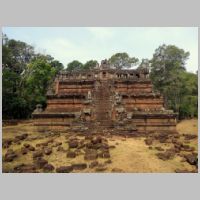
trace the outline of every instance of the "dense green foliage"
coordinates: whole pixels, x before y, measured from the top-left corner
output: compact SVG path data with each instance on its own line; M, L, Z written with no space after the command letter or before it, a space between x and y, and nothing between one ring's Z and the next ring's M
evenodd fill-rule
M2 105L3 119L9 118L26 118L31 116L31 114L35 108L36 104L40 103L45 106L46 102L45 94L50 83L58 72L63 69L63 65L58 61L54 60L51 56L48 55L36 54L33 47L23 42L14 40L10 40L4 35L3 39L2 56L3 65L2 70Z
M185 52L184 50L172 45L162 45L156 50L151 61L151 71L150 76L154 85L154 88L159 91L164 95L166 105L169 109L173 109L174 111L179 113L179 117L182 118L193 117L197 117L197 111L198 103L197 105L198 97L198 83L197 85L198 79L197 74L190 73L185 70L185 63L189 56L189 52Z
M120 69L124 67L127 68L129 68L139 63L137 62L139 61L138 58L132 57L130 57L127 53L123 52L125 53L117 53L113 55L109 58L109 63L115 67L115 68Z
M73 61L69 63L68 63L67 67L67 71L71 71L69 72L81 70L83 68L83 64L77 60L75 60Z
M69 63L68 62L67 68L66 70L71 72L73 71L88 70L94 69L98 63L96 60L90 60L88 61L84 64L83 64L77 60L75 60L73 61Z
M90 70L95 68L97 66L98 62L95 60L89 60L91 61L87 61L83 66L83 69L88 70L86 69L90 69Z

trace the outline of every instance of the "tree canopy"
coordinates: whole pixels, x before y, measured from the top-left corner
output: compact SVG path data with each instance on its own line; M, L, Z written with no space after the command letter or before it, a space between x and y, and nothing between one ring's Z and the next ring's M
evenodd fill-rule
M48 87L50 83L54 78L57 73L64 68L63 64L56 60L49 55L37 54L32 46L20 41L12 40L8 39L5 34L3 35L2 50L2 59L3 63L2 72L2 106L3 118L26 118L31 116L31 114L35 108L36 104L40 103L45 106L46 102L46 92Z
M137 64L138 64L139 60L140 59L133 57L131 57L125 52L121 53L117 53L111 56L108 61L110 61L108 62L116 68L119 69L125 68L129 68Z
M90 69L90 70L95 68L97 66L98 62L95 60L90 60L88 61L83 65L83 69L88 70L86 69Z
M68 63L67 67L67 71L74 71L81 70L83 68L83 64L77 60L75 60L73 61L69 63Z
M197 116L197 100L198 94L197 79L197 75L192 73L188 73L185 69L186 60L189 58L189 52L185 52L184 50L177 47L173 45L163 45L156 49L152 59L150 60L151 66L151 71L150 76L154 86L154 88L162 93L165 99L165 103L168 108L172 109L176 112L180 112L179 113L180 118L185 117L192 117Z

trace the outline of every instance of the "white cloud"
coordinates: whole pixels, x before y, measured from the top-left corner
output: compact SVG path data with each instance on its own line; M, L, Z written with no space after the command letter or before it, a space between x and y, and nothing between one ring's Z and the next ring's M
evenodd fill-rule
M114 32L112 28L98 27L87 27L86 30L88 30L95 38L100 39L108 39L114 36Z

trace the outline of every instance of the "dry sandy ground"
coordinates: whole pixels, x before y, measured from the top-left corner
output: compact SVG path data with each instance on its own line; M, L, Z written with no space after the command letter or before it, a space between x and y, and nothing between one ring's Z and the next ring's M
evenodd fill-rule
M159 152L154 148L150 149L144 142L145 138L126 138L119 136L111 136L107 138L109 146L114 144L115 148L110 149L111 158L98 158L98 163L103 163L108 160L112 162L108 164L104 164L105 168L104 172L112 172L113 169L118 172L136 173L161 172L175 172L176 169L187 170L194 170L195 167L186 162L182 162L182 157L176 156L170 160L164 161L158 158L155 154ZM40 143L48 140L48 138L43 137L46 133L38 133L36 128L29 124L22 124L15 126L9 126L3 127L3 139L8 138L12 138L22 133L28 133L30 138L37 136L40 136L41 138L21 142L21 144L14 144L10 146L14 151L19 152L24 143L28 143L34 146L38 143ZM51 164L56 168L62 166L70 165L74 163L87 163L88 166L92 161L84 161L84 154L80 153L76 158L66 158L66 152L58 151L57 152L57 148L53 148L53 152L50 156L45 155L44 158ZM197 123L197 119L190 120L185 120L177 124L177 129L180 134L197 134L198 130ZM29 154L19 156L12 162L3 162L3 171L8 171L18 164L24 163L27 164L31 164L33 161L32 156L32 152L27 153ZM68 148L68 144L66 139L69 135L66 133L59 136L55 136L54 139L57 142L62 141L62 146L66 151ZM157 142L153 142L153 147L158 146L162 146L162 148L166 149L171 147L171 144L161 144ZM75 170L72 172L96 172L95 168L92 169L88 167L83 170ZM194 147L197 153L197 138L189 141L189 145ZM4 147L2 151L4 156L7 150ZM76 136L80 139L84 139L84 136ZM44 172L41 169L40 172Z

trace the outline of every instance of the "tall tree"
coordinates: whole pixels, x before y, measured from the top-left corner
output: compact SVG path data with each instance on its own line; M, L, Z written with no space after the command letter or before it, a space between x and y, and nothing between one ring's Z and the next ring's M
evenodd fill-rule
M159 91L163 94L165 99L165 103L168 108L172 109L180 114L180 117L186 116L190 116L194 115L193 109L188 109L192 112L185 112L186 108L185 104L183 105L184 102L188 102L188 95L190 96L189 98L194 100L191 100L192 106L195 110L196 108L195 97L193 98L189 88L192 84L193 86L197 84L197 80L192 83L190 76L194 78L195 74L192 75L185 71L185 65L186 61L189 57L189 52L185 52L184 50L177 47L173 45L163 45L156 49L152 59L151 60L151 71L150 76L154 85L154 88Z
M139 59L134 57L130 57L127 53L123 52L125 53L117 53L111 56L111 58L109 58L109 63L115 67L115 68L120 69L125 68L129 68L136 65L137 64L138 64Z
M25 87L26 85L25 95L28 100L32 106L32 109L34 109L36 104L40 103L41 104L45 105L46 99L46 97L45 96L49 85L52 81L53 80L56 73L56 69L53 67L48 63L47 63L45 59L39 59L32 61L28 66L29 72L28 76L26 78Z
M35 107L36 103L42 103L44 106L46 100L45 96L47 88L50 83L54 78L56 73L63 69L63 65L58 61L49 55L36 54L33 47L23 42L14 40L9 40L6 35L3 35L2 48L2 105L3 119L8 118L26 118L30 116Z
M69 63L68 63L67 67L67 71L73 72L72 71L82 70L83 68L83 64L77 60L75 60L73 61Z
M83 69L87 69L85 70L89 69L93 69L97 66L98 62L95 60L91 60L87 61L83 66Z
M5 35L4 37L3 40L3 46L2 57L3 67L8 67L17 73L22 73L25 68L27 63L28 63L32 60L35 55L34 52L34 48L30 45L29 45L24 42L13 40L8 40Z

